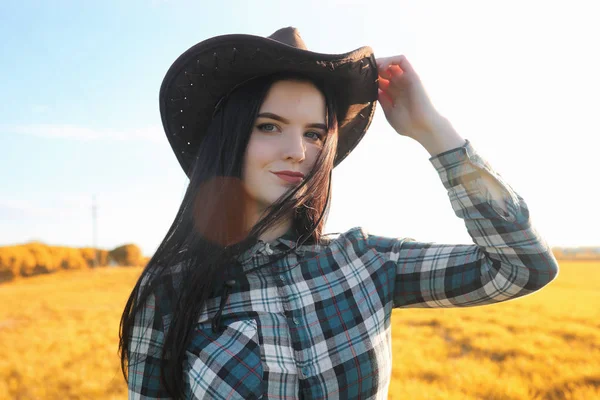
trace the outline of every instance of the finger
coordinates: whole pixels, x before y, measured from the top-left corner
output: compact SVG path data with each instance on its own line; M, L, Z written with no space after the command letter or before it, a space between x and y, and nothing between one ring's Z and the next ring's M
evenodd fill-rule
M396 65L391 65L387 70L388 76L389 74L389 78L388 80L392 83L396 83L401 81L405 79L406 77L404 70L401 69L400 66Z
M380 76L378 80L378 85L380 90L387 91L390 85L390 81Z
M385 113L387 114L392 107L393 109L393 99L384 91L380 89L378 89L378 99Z
M403 85L395 85L393 81L387 80L381 77L379 77L378 82L378 88L386 93L387 96L393 100L395 97L400 95L403 89L402 90Z
M385 79L389 81L391 78L392 77L390 72L388 68L384 69L380 69L378 70L378 74Z
M387 69L387 68L390 64L393 58L394 57L377 57L376 60L376 62L378 69L382 70L383 69Z
M388 68L384 69L378 71L381 76L385 79L389 81L392 80L399 72L400 74L403 72L402 70L399 66L395 65L390 65Z
M386 70L392 65L396 65L400 67L404 71L408 72L412 72L413 70L412 66L408 60L405 55L400 55L396 56L376 59L376 62L379 70Z
M400 64L400 62L406 57L403 55L397 55L397 56L378 58L377 57L376 62L378 66L378 68L383 69L387 69L390 65L395 64Z
M405 86L402 81L406 78L401 70L396 66L391 66L387 73L383 73L378 77L379 88L387 93L391 97L393 98L401 94ZM396 67L400 72L396 71L393 67ZM383 77L384 74L387 78Z

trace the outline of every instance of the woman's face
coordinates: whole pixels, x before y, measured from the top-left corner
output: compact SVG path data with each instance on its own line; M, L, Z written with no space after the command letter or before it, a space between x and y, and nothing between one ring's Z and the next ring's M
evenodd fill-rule
M287 191L300 183L288 182L274 173L282 171L299 172L307 176L311 170L323 146L326 134L326 106L324 97L318 89L309 82L287 80L273 83L261 107L253 128L246 151L243 172L243 180L250 197L255 201L259 210L263 210L273 203Z

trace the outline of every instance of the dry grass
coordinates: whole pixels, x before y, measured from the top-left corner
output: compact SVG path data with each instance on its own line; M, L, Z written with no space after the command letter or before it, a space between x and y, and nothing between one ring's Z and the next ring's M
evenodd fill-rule
M559 278L544 290L524 298L496 305L467 309L414 309L393 311L393 374L389 399L503 399L516 400L549 399L600 399L600 262L562 262ZM127 397L125 384L120 373L116 350L118 322L125 301L142 268L107 268L93 270L67 271L47 276L40 276L0 286L0 343L3 353L0 359L0 399L122 399Z

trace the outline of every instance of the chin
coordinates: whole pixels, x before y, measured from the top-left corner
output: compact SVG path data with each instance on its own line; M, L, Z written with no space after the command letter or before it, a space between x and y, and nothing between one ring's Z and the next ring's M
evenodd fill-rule
M275 203L278 199L282 197L286 194L288 190L284 188L282 188L278 190L272 190L268 195L263 198L263 200L269 202L269 205Z

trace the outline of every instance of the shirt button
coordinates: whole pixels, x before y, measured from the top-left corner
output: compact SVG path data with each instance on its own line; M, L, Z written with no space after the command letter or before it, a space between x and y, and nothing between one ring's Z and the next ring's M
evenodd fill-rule
M282 284L286 284L285 276L284 275L280 275L279 278L279 279Z
M295 325L299 325L300 323L299 319L295 317L293 318L293 322Z
M269 255L273 254L273 252L271 248L270 247L269 243L266 243L265 246L265 252Z
M310 371L308 367L304 367L302 371L305 376L308 376Z

